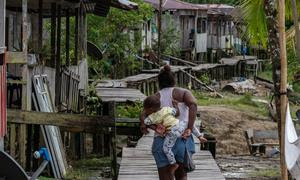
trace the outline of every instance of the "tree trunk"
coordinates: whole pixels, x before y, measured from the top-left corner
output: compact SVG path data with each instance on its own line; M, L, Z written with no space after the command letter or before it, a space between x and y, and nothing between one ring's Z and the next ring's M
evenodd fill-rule
M293 13L293 18L295 30L295 36L296 44L295 42L296 50L296 54L298 59L300 59L300 36L299 23L299 19L298 15L297 6L296 0L291 0Z
M281 68L280 63L280 46L278 28L277 16L276 5L277 0L265 0L264 3L264 8L266 16L267 27L268 31L268 52L270 56L270 58L272 62L272 66L273 76L275 100L276 112L276 119L278 123L278 129L279 139L281 139L281 122L280 117L281 119L280 100L280 72ZM283 169L282 174L283 180L287 179L286 178L286 170L283 166L282 171ZM284 144L281 144L281 140L280 142L280 147L284 146Z
M281 134L280 143L280 158L281 174L281 178L282 180L286 180L288 179L286 163L285 162L285 120L286 116L287 100L287 65L286 46L285 25L285 0L279 0L279 7L278 5L279 13L279 31L280 51L280 63L281 69L280 74L281 72L280 83L280 106L281 116L280 125L281 129L280 130ZM299 32L299 28L297 26L298 30Z
M264 3L264 8L266 16L267 27L268 31L268 53L269 53L272 64L273 77L274 87L275 99L276 111L277 115L275 120L278 122L280 119L280 100L279 96L280 92L280 55L278 30L277 13L276 8L276 0L265 0Z

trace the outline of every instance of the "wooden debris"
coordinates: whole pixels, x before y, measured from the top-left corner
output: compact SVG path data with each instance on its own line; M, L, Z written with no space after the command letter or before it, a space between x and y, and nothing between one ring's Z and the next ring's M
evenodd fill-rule
M210 87L204 83L194 76L187 72L182 69L180 69L181 71L190 77L192 78L190 79L192 79L198 83L209 91L215 93L218 97L223 98L223 95L222 95L215 90Z
M174 60L182 63L188 66L196 66L198 65L192 62L188 61L178 58L168 55L163 55L168 58L172 61L174 61Z

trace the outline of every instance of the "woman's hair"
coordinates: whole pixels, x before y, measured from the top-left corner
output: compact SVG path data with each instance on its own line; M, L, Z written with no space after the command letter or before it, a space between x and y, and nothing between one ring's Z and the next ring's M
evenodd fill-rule
M144 108L159 108L161 104L160 103L160 98L154 95L150 95L152 96L149 96L145 99L143 104Z
M174 87L175 85L175 75L171 70L170 66L169 65L165 65L161 70L158 76L159 86L160 89L162 89L170 87Z

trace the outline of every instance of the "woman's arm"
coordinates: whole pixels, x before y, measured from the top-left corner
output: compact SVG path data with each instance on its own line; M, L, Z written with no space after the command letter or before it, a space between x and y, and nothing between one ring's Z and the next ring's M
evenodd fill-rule
M178 105L178 100L177 102L174 98L172 101L173 106L176 110L176 112L175 117L181 116L180 115L180 111Z
M190 91L186 90L185 89L183 96L183 101L185 104L185 105L189 107L189 116L187 129L185 131L182 136L185 138L189 137L191 134L192 130L194 126L195 118L196 120L197 108L197 103L195 98Z

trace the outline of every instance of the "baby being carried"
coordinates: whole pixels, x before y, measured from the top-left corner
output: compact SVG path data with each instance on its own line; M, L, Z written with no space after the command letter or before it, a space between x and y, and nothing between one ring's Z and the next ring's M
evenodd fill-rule
M144 101L144 110L146 114L147 118L143 121L147 125L156 125L161 124L166 128L166 132L163 145L163 151L165 154L168 160L170 165L174 167L171 169L175 171L178 166L176 163L176 160L173 152L172 151L173 146L174 146L177 139L181 137L185 130L187 126L187 122L185 121L181 121L175 117L178 117L180 113L176 102L174 100L173 106L175 107L161 107L160 101L159 97L158 97L154 95L147 97ZM192 132L194 135L202 141L203 135L194 125Z

